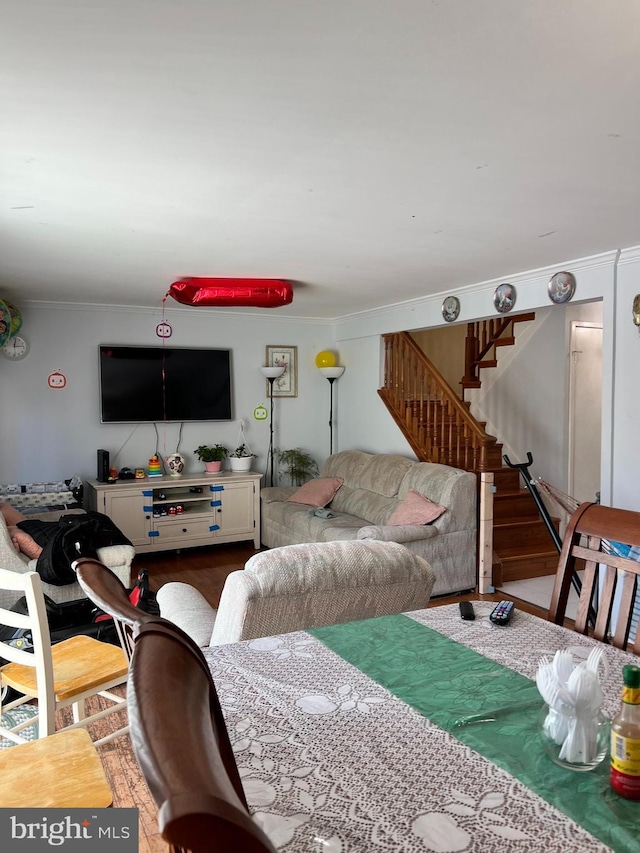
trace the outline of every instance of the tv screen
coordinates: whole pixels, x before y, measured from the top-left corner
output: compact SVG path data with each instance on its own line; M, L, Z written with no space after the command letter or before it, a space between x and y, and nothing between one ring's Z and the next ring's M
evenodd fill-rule
M102 423L129 422L191 421L231 420L231 398L230 351L221 349L197 349L193 348L99 345L101 416Z

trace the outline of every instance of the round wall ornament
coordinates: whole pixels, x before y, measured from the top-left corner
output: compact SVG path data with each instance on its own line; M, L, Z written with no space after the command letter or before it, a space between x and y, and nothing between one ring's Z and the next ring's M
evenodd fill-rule
M557 304L561 304L570 300L573 296L575 292L576 282L575 276L571 272L565 271L561 271L554 274L549 281L547 289L550 300Z
M502 283L496 289L494 295L494 306L499 313L507 313L514 307L517 295L515 286L507 283Z
M453 322L458 318L460 311L460 302L458 298L454 296L448 296L443 300L442 307L442 316L446 322Z
M0 350L3 356L11 360L17 361L26 357L29 352L29 344L26 338L21 334L16 334L8 340Z

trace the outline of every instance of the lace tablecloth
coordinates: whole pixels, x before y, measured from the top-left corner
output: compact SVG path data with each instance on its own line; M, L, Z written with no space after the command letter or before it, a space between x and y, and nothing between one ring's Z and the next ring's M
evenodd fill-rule
M251 812L279 849L293 853L349 853L375 851L417 851L424 853L504 853L510 851L557 853L607 851L611 849L506 772L453 737L305 632L295 633L207 649L205 654L214 677ZM456 604L410 613L412 619L531 679L542 655L569 646L588 652L594 641L519 611L508 626L499 628L487 621L491 605L479 603L476 622L461 622ZM638 661L635 657L607 647L609 671L605 679L606 711L612 715L619 705L622 663ZM567 784L578 784L582 774L567 771ZM458 715L469 711L461 696Z

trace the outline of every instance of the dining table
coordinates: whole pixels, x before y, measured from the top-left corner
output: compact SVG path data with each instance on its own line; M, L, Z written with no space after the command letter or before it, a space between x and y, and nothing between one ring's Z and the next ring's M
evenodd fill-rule
M422 610L245 641L203 650L215 683L250 811L277 849L291 853L373 853L377 851L409 851L417 853L593 853L640 853L640 802L619 797L610 786L608 758L591 771L578 771L555 764L544 747L540 733L544 702L534 681L540 660L567 648L577 665L596 646L604 647L599 671L604 697L603 714L613 718L620 706L623 665L637 662L637 657L516 608L509 623L498 627L489 618L494 602L474 602L476 619L461 620L458 604L435 606Z

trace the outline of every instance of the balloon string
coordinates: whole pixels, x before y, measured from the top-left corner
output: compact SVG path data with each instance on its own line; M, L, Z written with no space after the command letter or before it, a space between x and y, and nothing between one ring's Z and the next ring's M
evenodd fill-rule
M167 453L167 409L166 386L166 336L163 334L161 339L162 343L161 378L162 392L163 422L163 471L164 469L164 459L166 459ZM162 325L165 326L165 315L166 301L169 291L162 300Z

